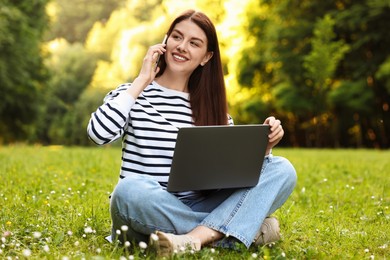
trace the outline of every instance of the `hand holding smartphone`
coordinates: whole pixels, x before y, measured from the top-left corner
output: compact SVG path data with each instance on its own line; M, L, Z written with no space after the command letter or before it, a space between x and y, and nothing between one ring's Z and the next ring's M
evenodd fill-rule
M156 71L160 60L161 54L159 54L156 61L155 66L155 71ZM165 35L164 40L163 38L162 44L166 44L168 37L168 35Z

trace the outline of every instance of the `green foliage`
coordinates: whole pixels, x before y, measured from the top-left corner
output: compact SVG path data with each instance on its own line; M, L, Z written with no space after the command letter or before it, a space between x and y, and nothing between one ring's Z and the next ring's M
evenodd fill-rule
M75 105L90 82L96 67L96 58L94 54L86 51L82 45L78 43L74 44L69 44L63 41L53 53L51 58L48 62L48 66L52 75L46 91L45 101L41 108L42 110L39 119L37 130L37 135L40 140L46 143L59 144L80 144L74 136L75 125L74 120L78 120L75 116ZM89 116L91 111L85 110L79 112ZM77 135L85 134L85 129ZM75 128L80 131L80 126Z
M142 251L138 244L134 243L127 249L103 240L111 231L108 197L118 180L118 170L120 166L120 147L88 148L68 148L60 146L10 146L0 148L0 204L3 208L0 212L0 258L25 259L27 254L31 254L27 259L61 259L65 257L73 259L118 259L122 256L132 256L136 259L155 259L155 254L148 248ZM281 225L282 240L273 245L247 249L241 247L239 251L208 247L204 248L198 253L172 257L171 259L341 259L385 259L390 253L388 235L390 231L390 194L389 184L384 178L390 174L389 151L356 150L275 149L273 154L287 157L294 165L298 174L298 184L284 206L273 214L278 218ZM354 163L358 157L360 163Z
M43 65L43 58L41 54L41 42L43 34L47 24L47 18L45 12L45 6L48 0L20 1L14 1L0 0L0 95L3 99L0 103L0 115L1 119L0 130L0 143L26 139L32 131L32 124L37 115L38 107L47 76L46 70Z
M100 21L104 23L110 17L111 13L124 2L121 0L79 0L75 1L63 0L54 0L50 3L50 7L53 13L51 28L47 36L47 40L52 40L56 38L65 38L69 43L84 42L95 22Z
M380 0L372 1L363 0L353 1L307 1L288 0L286 1L250 1L247 7L247 18L246 33L248 41L242 51L240 60L237 64L237 75L240 85L259 88L264 84L273 86L264 95L273 94L272 110L284 121L297 123L289 128L290 143L294 143L298 136L302 145L334 146L333 139L339 139L342 146L360 145L388 147L389 143L384 133L390 128L390 116L389 112L390 96L387 89L386 59L389 55L390 36L387 32L390 23L386 16L390 14L390 7L387 1ZM350 142L349 134L353 137L356 124L360 126L363 141L358 143ZM350 124L332 126L334 117L341 121L349 121L352 112L358 120ZM258 85L252 82L257 73L262 74L262 80ZM349 82L351 86L359 86L359 90L355 87L348 88L341 82ZM359 97L348 101L347 97L353 98L358 91ZM341 89L337 88L340 84L345 86ZM323 135L332 132L331 136ZM344 97L340 96L343 91ZM341 102L335 100L345 100Z

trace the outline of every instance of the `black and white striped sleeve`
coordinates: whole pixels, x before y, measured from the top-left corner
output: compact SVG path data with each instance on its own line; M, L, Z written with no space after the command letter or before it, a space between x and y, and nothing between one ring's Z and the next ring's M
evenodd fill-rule
M92 114L87 128L87 132L90 139L97 144L101 145L109 143L114 141L122 136L124 132L124 128L128 121L130 109L134 105L135 101L133 97L129 94L128 94L126 90L129 86L129 84L119 86L117 89L107 94L102 105Z

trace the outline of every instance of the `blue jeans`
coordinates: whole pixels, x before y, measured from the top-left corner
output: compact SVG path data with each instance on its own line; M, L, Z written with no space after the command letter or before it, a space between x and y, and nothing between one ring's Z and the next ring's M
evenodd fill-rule
M259 182L255 187L249 188L218 190L195 200L180 200L174 195L165 190L150 176L135 174L119 181L111 197L111 206L110 210L113 224L112 239L116 238L116 230L120 230L122 225L128 226L128 232L117 237L122 240L125 235L125 240L134 240L147 242L149 235L157 230L175 234L183 234L187 233L199 225L205 226L225 234L224 244L230 240L232 245L236 241L241 241L247 248L251 245L264 219L282 206L294 189L297 179L295 169L286 158L270 155L265 158Z

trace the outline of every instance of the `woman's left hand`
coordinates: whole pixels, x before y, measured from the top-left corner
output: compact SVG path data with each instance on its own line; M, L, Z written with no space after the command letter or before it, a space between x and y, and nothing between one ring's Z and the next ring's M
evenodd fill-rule
M269 138L268 147L267 145L267 150L266 154L269 154L270 150L275 146L277 145L284 135L284 131L282 125L281 126L281 121L272 116L265 119L264 124L268 124L270 127L270 132L268 136Z

